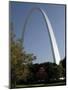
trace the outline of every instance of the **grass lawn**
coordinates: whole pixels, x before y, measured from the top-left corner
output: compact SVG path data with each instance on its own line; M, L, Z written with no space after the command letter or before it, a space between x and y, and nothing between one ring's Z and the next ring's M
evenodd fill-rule
M16 85L16 88L22 88L35 87L42 87L46 86L44 87L51 86L56 86L65 85L65 82L59 82L55 83L51 83L41 84L35 84L23 85Z

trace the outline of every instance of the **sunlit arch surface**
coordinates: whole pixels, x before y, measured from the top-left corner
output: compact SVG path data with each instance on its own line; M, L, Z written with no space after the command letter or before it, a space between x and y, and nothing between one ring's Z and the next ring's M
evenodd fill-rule
M47 27L48 32L51 45L52 52L54 61L54 63L59 64L60 60L61 60L58 48L55 36L54 35L53 29L49 19L46 13L40 8L32 8L29 13L25 21L22 34L22 39L21 39L23 44L24 40L24 35L26 28L27 23L33 11L36 10L40 12L41 12L42 15L44 20Z

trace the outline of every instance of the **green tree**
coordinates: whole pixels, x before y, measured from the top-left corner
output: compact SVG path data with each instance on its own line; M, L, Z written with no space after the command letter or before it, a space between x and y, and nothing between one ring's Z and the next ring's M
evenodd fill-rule
M27 54L24 50L23 46L21 42L21 40L15 40L15 37L13 28L13 24L11 24L10 33L10 41L11 39L10 46L10 54L11 62L10 60L11 66L11 85L12 87L16 87L16 81L23 79L25 81L27 81L30 71L28 66L30 65L28 64L31 64L33 60L37 59L36 58L33 54Z
M60 61L60 64L62 67L63 68L62 77L66 78L66 58L64 58L64 59Z

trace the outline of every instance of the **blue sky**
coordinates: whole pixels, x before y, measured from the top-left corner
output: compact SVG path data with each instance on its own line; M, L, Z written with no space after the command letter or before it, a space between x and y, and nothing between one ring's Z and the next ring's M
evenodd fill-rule
M26 18L27 17L29 12L32 8L37 7L42 8L46 13L50 21L53 28L54 33L55 35L59 50L61 58L63 59L65 56L65 6L63 5L46 4L25 3L21 2L20 2L10 2L10 21L13 22L14 26L14 28L16 36L17 39L21 37L23 28ZM34 11L29 19L29 21L28 21L25 33L24 40L24 48L27 53L35 53L33 54L37 56L37 60L33 62L36 63L46 62L50 61L48 62L53 62L52 52L51 51L51 47L48 34L47 30L46 25L43 18L42 19L42 14L40 12L36 11Z

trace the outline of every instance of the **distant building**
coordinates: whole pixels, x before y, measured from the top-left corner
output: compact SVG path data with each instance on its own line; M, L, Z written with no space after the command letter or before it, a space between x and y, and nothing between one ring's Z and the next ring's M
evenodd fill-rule
M40 67L37 73L36 72L36 76L39 81L43 81L46 80L47 76L47 72L45 71L44 67Z

